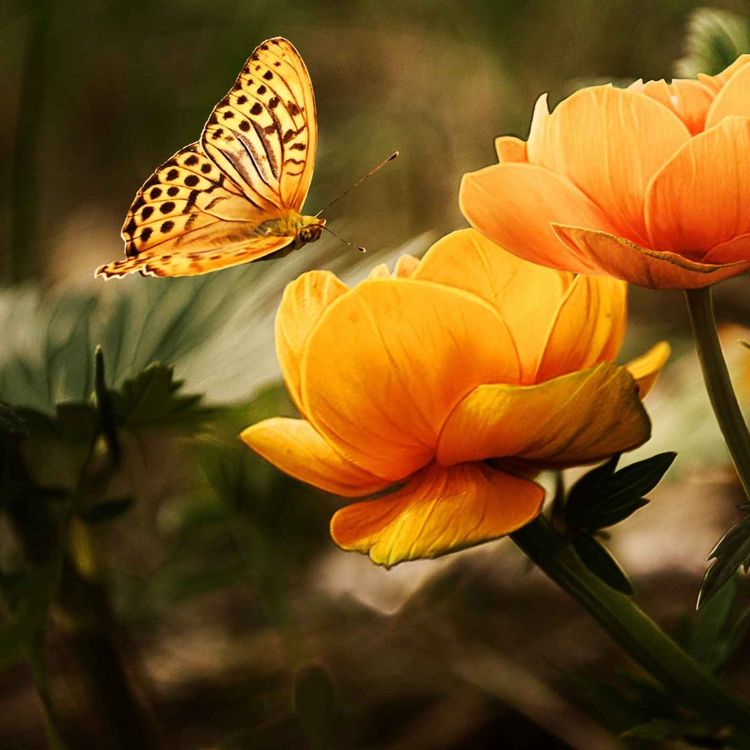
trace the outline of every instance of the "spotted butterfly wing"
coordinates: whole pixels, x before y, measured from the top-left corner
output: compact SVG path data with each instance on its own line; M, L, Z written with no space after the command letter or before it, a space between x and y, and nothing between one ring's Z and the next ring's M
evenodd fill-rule
M116 278L135 271L154 276L196 275L257 259L289 245L295 238L295 226L312 178L317 141L317 125L313 90L305 64L292 44L283 38L275 38L261 44L248 59L230 92L215 107L203 129L201 140L182 149L159 167L137 193L122 227L126 258L100 267L95 274Z

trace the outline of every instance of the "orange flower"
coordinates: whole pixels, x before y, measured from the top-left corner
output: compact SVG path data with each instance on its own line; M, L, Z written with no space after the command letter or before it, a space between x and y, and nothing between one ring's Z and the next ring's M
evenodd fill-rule
M460 199L463 212L474 227L515 254L539 264L570 271L610 275L650 288L699 288L750 270L750 55L744 55L718 76L687 80L636 82L625 90L599 85L579 90L549 113L544 95L537 102L527 143L512 137L497 138L496 147L500 163L463 176Z
M637 393L650 387L669 352L663 343L626 368L612 363L623 337L626 312L626 285L612 278L577 276L525 263L470 229L456 232L436 243L419 263L408 255L399 259L392 277L383 265L351 290L329 271L311 271L287 286L276 320L277 352L287 387L304 419L271 418L247 428L241 436L248 445L289 475L346 498L378 493L400 484L396 492L339 509L331 523L332 538L343 548L368 552L374 562L388 566L403 560L435 556L510 533L534 519L540 512L544 490L531 479L544 467L562 467L592 462L644 443L651 428Z

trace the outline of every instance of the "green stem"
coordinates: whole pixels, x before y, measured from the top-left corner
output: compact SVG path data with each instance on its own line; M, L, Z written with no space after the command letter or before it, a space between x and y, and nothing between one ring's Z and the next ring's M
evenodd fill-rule
M750 499L750 434L741 412L730 378L723 355L717 331L712 302L711 287L687 290L685 294L696 346L708 395L725 441L730 453L746 496Z
M667 688L676 700L698 711L705 719L732 727L735 731L735 747L750 747L750 708L728 694L708 672L685 652L627 596L612 589L586 568L577 556L569 543L553 531L546 519L540 518L511 535L514 542L553 580L584 607L622 648L640 665Z

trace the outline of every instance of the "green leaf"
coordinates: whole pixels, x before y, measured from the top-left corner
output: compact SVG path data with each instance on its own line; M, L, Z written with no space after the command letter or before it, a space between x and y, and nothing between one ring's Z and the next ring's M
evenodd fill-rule
M741 53L750 52L750 21L745 17L722 10L711 8L699 8L694 10L690 17L686 42L686 55L676 63L676 74L680 77L695 78L698 73L716 75L733 62Z
M106 444L112 464L116 466L119 462L121 455L121 448L117 431L117 421L111 395L107 389L106 383L105 366L103 351L101 346L97 345L95 352L95 377L94 384L96 405L99 417L99 428Z
M616 590L628 595L632 595L634 591L630 582L626 575L609 551L592 536L578 536L572 540L573 546L580 559L588 569L603 581Z
M313 748L323 750L331 747L332 740L339 711L337 691L333 679L328 670L316 663L300 668L294 676L293 697L294 709Z
M100 502L79 513L79 518L86 524L93 525L111 521L121 516L131 508L134 502L133 498L124 498Z
M565 516L567 526L572 533L597 531L620 522L648 503L643 497L656 486L675 458L676 454L670 452L656 455L615 472L617 456L588 473L573 486L568 497Z
M737 569L741 567L747 572L750 567L750 516L745 516L732 527L720 540L709 555L710 565L704 577L698 599L697 605L699 609L709 602L733 576Z
M130 428L162 426L172 426L203 421L210 412L200 405L201 395L184 395L180 393L182 382L174 378L173 368L155 362L133 378L125 381L119 391L112 393L112 401L117 419L119 423Z

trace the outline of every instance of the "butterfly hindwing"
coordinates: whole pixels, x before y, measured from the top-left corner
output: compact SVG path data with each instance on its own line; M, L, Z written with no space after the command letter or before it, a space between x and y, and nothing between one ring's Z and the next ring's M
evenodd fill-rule
M203 131L201 142L206 152L216 164L242 186L248 198L261 208L282 207L300 210L311 181L317 143L317 127L314 94L306 66L294 46L284 38L273 38L260 45L248 59L230 91L214 109Z

